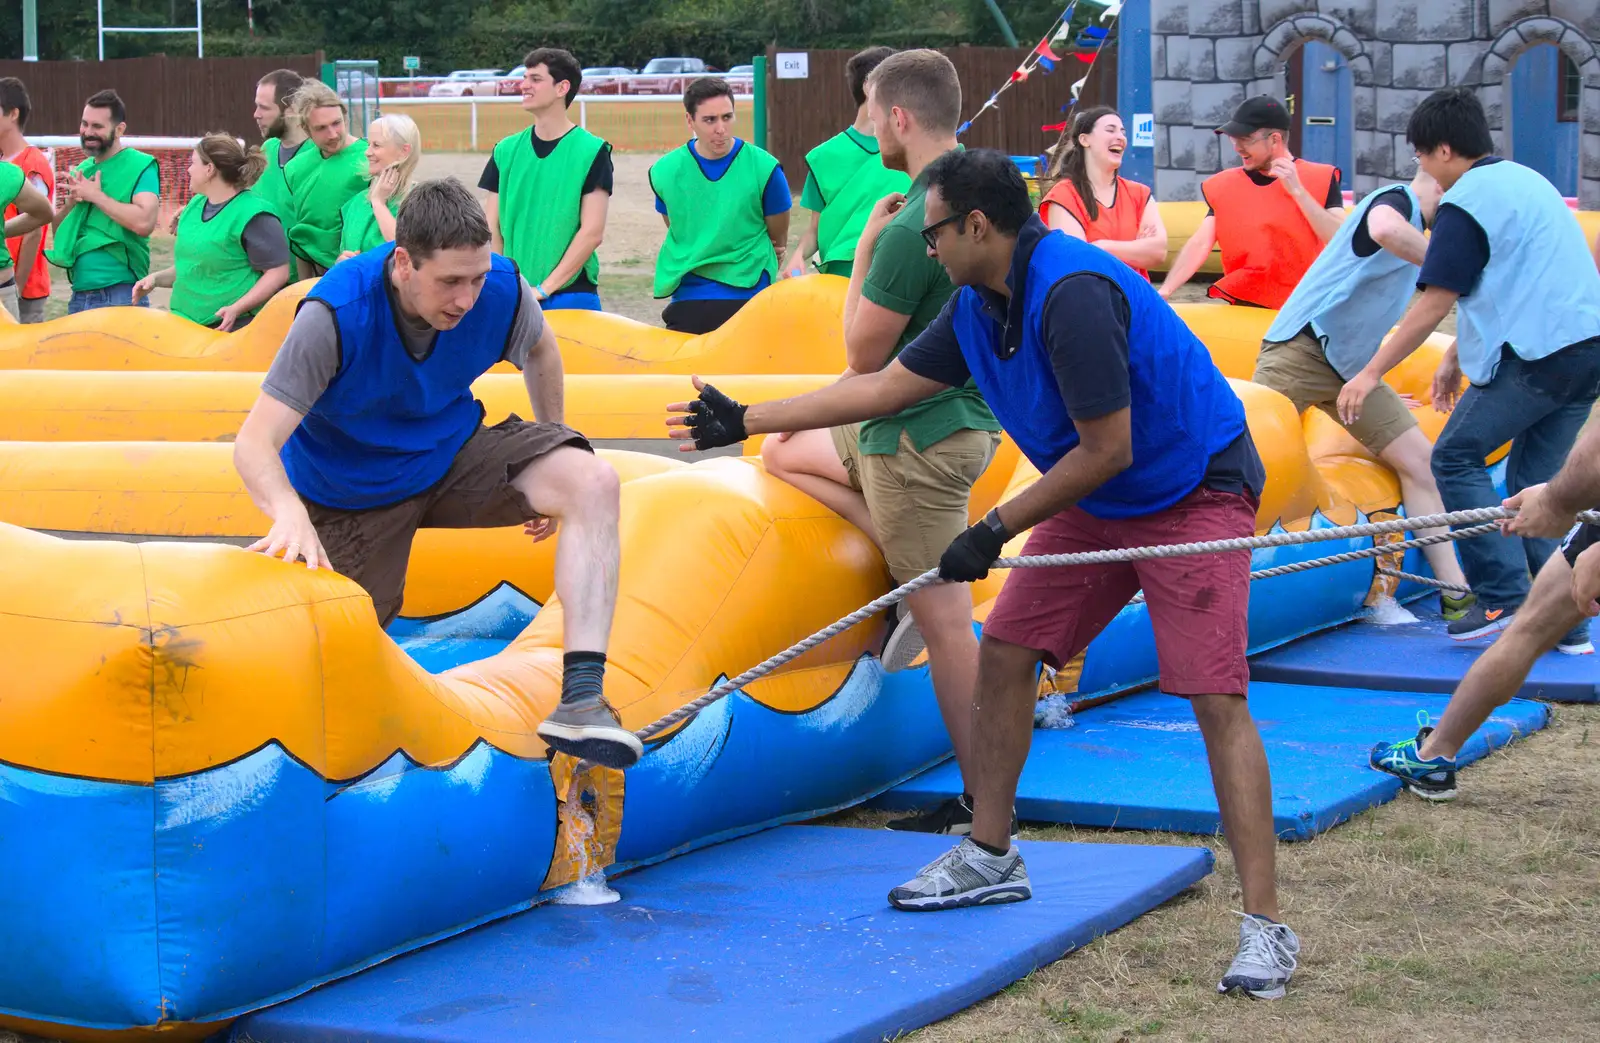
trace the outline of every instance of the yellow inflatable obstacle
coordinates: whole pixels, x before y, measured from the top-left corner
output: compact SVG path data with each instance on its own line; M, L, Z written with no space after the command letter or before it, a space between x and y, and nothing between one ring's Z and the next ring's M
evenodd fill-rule
M559 339L566 373L622 375L716 373L770 374L839 373L845 368L841 312L847 280L821 275L783 281L761 293L719 330L702 336L673 332L608 313L560 310L546 314ZM0 369L264 371L268 369L301 301L315 282L305 281L281 290L247 328L223 334L162 310L110 308L84 312L37 325L0 324Z

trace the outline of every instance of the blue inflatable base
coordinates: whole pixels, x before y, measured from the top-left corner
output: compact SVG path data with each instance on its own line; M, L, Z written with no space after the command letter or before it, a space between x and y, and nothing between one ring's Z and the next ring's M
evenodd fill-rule
M1450 640L1437 610L1411 605L1420 622L1390 627L1360 621L1251 657L1252 680L1312 685L1346 685L1373 689L1451 693L1476 659L1492 641L1458 642ZM1567 702L1600 702L1600 659L1593 655L1571 656L1552 651L1539 658L1518 693L1522 697Z
M1021 820L1100 827L1215 834L1221 826L1202 737L1185 700L1152 692L1132 695L1080 712L1072 729L1034 731L1032 750L1020 780L1016 809ZM1252 682L1250 708L1261 731L1271 769L1275 828L1283 840L1303 840L1398 795L1399 781L1368 766L1368 753L1375 742L1403 739L1416 733L1419 709L1437 718L1448 700L1445 696ZM1501 708L1468 742L1458 761L1468 764L1507 742L1545 726L1549 715L1544 704L1518 699ZM960 792L960 775L953 762L946 762L882 795L873 806L896 809L923 807Z
M607 907L543 906L379 966L237 1023L232 1038L260 1043L563 1040L588 1042L649 1040L878 1041L949 1016L1171 898L1211 872L1212 856L1206 848L1107 844L1023 843L1035 897L1027 903L938 913L898 913L886 904L886 892L952 845L947 837L813 826L787 826L693 853L613 880L623 900Z

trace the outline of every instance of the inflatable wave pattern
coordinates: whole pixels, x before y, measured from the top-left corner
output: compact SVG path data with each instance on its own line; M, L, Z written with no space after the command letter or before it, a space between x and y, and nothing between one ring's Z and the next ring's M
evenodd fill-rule
M949 755L925 666L887 675L874 657L885 635L881 619L853 629L658 738L626 775L548 759L533 730L559 694L561 606L552 596L551 542L531 546L513 530L421 533L414 549L405 615L386 636L354 583L220 545L258 535L265 523L239 485L223 443L41 441L0 443L0 537L9 580L0 593L0 655L8 675L0 705L0 839L14 855L0 862L0 918L12 943L0 949L0 1012L19 1027L93 1034L139 1029L202 1035L232 1017L540 900L593 864L617 872L701 844L857 803ZM889 589L882 558L858 531L746 459L681 463L633 453L607 453L623 478L622 571L606 694L636 729ZM1235 381L1270 473L1259 525L1326 526L1395 507L1395 480L1324 417L1298 417L1282 396ZM1259 582L1252 592L1251 647L1261 649L1357 615L1374 584L1371 562ZM1151 681L1156 661L1144 606L1130 605L1089 648L1076 686L1085 695ZM616 379L594 422L658 411L683 390ZM972 495L974 516L1038 477L1009 446ZM1357 548L1359 540L1258 552L1256 568ZM973 585L975 622L985 617L1004 574ZM1254 352L1213 345L1224 370L1237 377ZM593 812L593 830L563 813L569 802ZM188 413L157 401L150 417ZM53 436L81 437L73 420ZM1425 401L1425 378L1405 387Z

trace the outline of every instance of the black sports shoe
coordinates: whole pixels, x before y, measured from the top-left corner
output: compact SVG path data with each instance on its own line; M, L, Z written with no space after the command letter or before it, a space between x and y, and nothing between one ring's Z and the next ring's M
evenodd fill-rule
M1505 629L1511 624L1516 610L1508 608L1489 608L1480 599L1465 610L1461 617L1448 623L1447 629L1449 637L1456 641L1468 641L1491 636Z
M886 828L892 830L958 836L968 836L971 832L973 816L970 796L963 794L886 823ZM1014 810L1011 825L1011 834L1014 839L1020 830Z

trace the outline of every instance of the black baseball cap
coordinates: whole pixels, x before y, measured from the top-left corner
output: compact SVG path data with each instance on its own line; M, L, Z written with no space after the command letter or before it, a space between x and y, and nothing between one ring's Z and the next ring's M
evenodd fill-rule
M1290 129L1290 116L1284 104L1271 96L1262 95L1247 99L1236 110L1231 120L1216 129L1215 133L1238 137L1244 137L1264 129L1286 132Z

